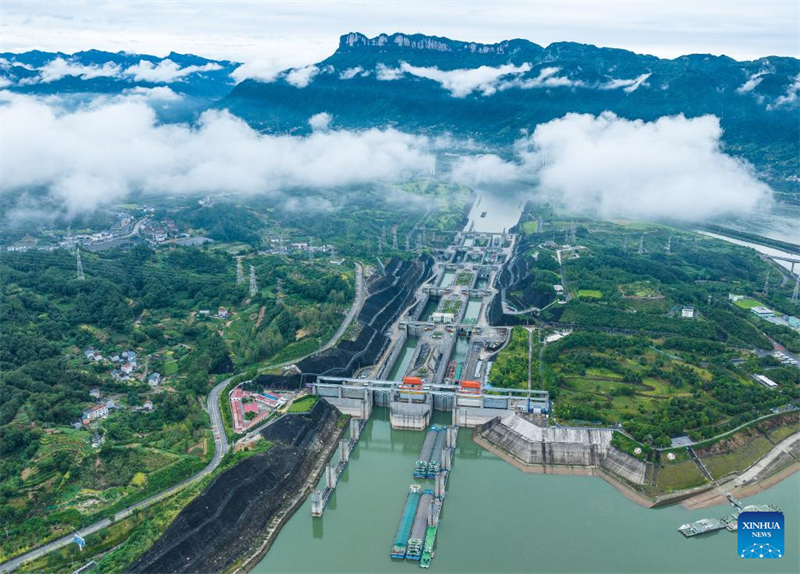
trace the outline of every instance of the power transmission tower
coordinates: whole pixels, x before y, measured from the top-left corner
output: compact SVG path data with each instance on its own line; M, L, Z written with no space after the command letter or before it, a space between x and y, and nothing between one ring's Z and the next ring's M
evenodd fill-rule
M707 308L706 315L708 316L710 312L710 308L712 301L712 295L708 295L707 304Z
M769 294L769 279L771 271L772 270L768 270L766 275L765 280L763 291L764 296Z
M82 264L79 247L76 251L77 273L77 279L82 281L85 280L85 276Z
M240 285L244 283L244 278L242 261L240 257L237 257L237 270L236 281L237 285Z
M405 251L407 252L411 251L410 246L410 236L408 235L406 235L405 240Z
M308 248L308 257L309 261L313 261L313 248L312 250L313 244L313 238L309 237Z
M381 255L382 253L383 242L381 236L378 236L377 239L377 249L378 255Z
M397 251L398 249L397 229L397 225L393 225L395 226L392 226L392 246L393 250Z
M74 240L72 236L71 227L72 226L68 226L66 239L67 249L71 251L74 247Z
M671 254L671 242L672 236L669 236L665 248L665 250L667 254Z
M644 233L640 238L639 246L638 250L638 254L641 255L645 253L645 250L643 242L644 240Z
M623 252L627 253L628 245L628 239L626 235L623 239L623 244L622 248Z
M570 245L574 245L576 241L576 224L573 222L571 226L570 233Z
M796 280L796 283L793 291L792 298L792 302L795 304L799 303L798 302L798 297L800 293L800 276L798 276Z
M250 270L250 276L249 293L251 297L256 295L258 291L256 277L255 267L251 264L249 268Z

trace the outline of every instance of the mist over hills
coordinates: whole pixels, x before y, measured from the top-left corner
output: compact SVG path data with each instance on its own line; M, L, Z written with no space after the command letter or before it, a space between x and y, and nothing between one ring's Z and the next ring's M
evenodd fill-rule
M307 118L322 111L332 115L336 127L354 129L391 124L401 129L432 134L445 132L491 146L508 146L537 125L574 112L595 114L610 111L623 118L651 121L663 116L682 114L690 118L710 114L720 117L726 151L753 162L761 178L780 190L797 190L797 158L800 154L800 124L798 120L799 60L786 57L766 57L756 61L740 62L724 56L691 55L669 60L627 51L566 42L552 44L545 48L526 40L513 40L487 45L419 35L381 35L373 39L354 33L342 36L336 53L303 73L311 78L304 86L292 81L292 70L269 82L243 80L219 103L261 129L281 131L308 131Z
M390 127L403 132L429 136L450 136L455 144L513 159L536 127L571 113L599 115L610 111L620 119L653 122L665 116L696 118L710 114L720 119L722 151L751 162L759 178L792 202L800 190L800 59L774 56L742 62L723 56L693 54L669 60L618 49L567 42L552 43L547 48L521 38L487 45L416 34L382 34L371 39L359 33L343 34L337 51L318 64L266 74L249 65L173 53L164 57L90 50L70 55L37 51L0 54L0 88L16 93L72 99L74 107L97 96L139 98L156 110L159 121L196 123L204 110L228 110L264 134L309 135L313 129L359 130Z

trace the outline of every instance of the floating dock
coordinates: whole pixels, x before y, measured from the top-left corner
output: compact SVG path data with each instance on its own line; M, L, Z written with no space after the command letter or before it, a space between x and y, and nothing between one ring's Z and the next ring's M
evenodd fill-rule
M415 465L413 476L417 478L423 478L427 477L428 466L437 436L439 427L433 425L427 432L421 451L420 456Z
M423 552L424 543L427 531L430 508L434 501L434 494L432 490L426 488L421 496L419 501L408 541L406 555L406 559L413 560L420 560Z
M408 541L416 513L422 490L419 485L411 485L408 494L405 507L398 527L390 555L394 559L401 559L405 558L408 545Z
M324 491L314 490L311 495L312 517L321 517L349 461L351 454L355 448L366 423L366 419L351 418L350 423L350 438L340 440L338 449L339 455L339 460L336 466L329 462L325 468L326 485Z
M770 504L750 505L744 505L729 493L725 493L735 510L732 514L725 516L721 519L705 518L692 523L688 523L679 527L677 530L687 538L712 532L724 529L733 532L738 530L738 516L743 512L782 512L778 507Z

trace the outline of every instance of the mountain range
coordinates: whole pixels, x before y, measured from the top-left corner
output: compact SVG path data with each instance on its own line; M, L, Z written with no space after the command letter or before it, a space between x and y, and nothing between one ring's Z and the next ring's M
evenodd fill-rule
M274 133L309 133L309 117L324 112L331 114L333 128L356 129L390 125L402 130L433 135L447 134L495 150L509 150L514 141L540 124L572 112L598 114L608 110L621 117L649 121L665 115L683 114L689 118L711 113L721 119L725 151L751 161L760 177L777 190L794 194L800 189L800 59L772 55L751 61L737 61L728 57L696 54L668 60L624 50L567 42L554 43L544 47L526 40L509 40L489 45L424 35L384 34L371 38L358 33L343 34L336 52L315 65L286 70L266 79L246 79L236 84L230 74L239 64L177 54L159 57L90 51L70 55L36 52L0 54L0 85L14 91L33 93L110 93L166 87L193 102L192 110L224 107L264 132Z

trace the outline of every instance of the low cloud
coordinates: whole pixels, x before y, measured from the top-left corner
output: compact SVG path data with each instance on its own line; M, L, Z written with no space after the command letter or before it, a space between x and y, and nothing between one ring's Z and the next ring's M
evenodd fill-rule
M274 81L281 72L285 69L281 62L273 60L255 60L238 66L230 75L237 84L247 79L268 83Z
M460 98L467 96L476 91L485 96L495 94L501 80L510 76L518 76L530 70L530 64L523 64L519 66L511 64L502 65L497 67L483 66L476 68L443 71L435 67L421 67L413 66L403 62L400 67L401 71L415 76L436 81L454 97Z
M101 66L95 65L85 65L58 57L38 69L39 74L37 77L24 81L24 83L48 83L59 80L67 76L78 77L85 80L102 77L115 77L119 76L121 70L119 65L109 62Z
M316 114L309 118L308 122L313 131L324 131L329 128L333 118L330 113L324 112Z
M745 94L753 91L763 80L763 76L767 74L767 71L761 71L751 75L745 83L736 89L737 93L741 94Z
M165 86L149 87L138 86L121 92L123 97L136 97L151 101L164 102L175 102L183 99L183 95L176 92L169 87Z
M800 73L794 79L793 83L787 88L787 92L776 99L773 105L768 106L768 109L773 109L797 103L800 98Z
M579 80L575 80L562 76L558 76L559 67L546 67L541 69L536 77L524 79L517 79L507 82L500 86L500 89L506 89L516 87L524 89L541 88L568 87L576 87L585 86L584 82Z
M352 79L356 76L360 74L363 76L369 75L369 72L365 72L361 66L355 66L357 67L349 68L344 70L339 74L339 78L343 80L347 80Z
M321 68L315 65L311 65L293 69L286 74L285 81L296 88L305 88L312 82L315 77L321 73L329 73L333 72L332 66L328 66Z
M219 70L223 67L216 63L209 63L201 66L193 65L183 67L171 60L167 59L161 61L156 65L151 62L146 60L142 60L137 64L131 66L125 70L124 74L131 77L136 81L141 81L153 83L172 83L180 80L192 74Z
M652 122L622 119L607 111L599 116L570 114L537 127L532 135L517 141L515 161L464 158L453 170L458 176L471 175L474 185L507 184L512 178L538 183L538 191L572 211L589 216L626 217L649 219L669 218L688 221L697 221L725 215L748 214L771 201L771 190L756 178L751 165L723 153L721 141L722 130L717 117L709 116L688 119L683 116L664 117Z
M392 68L385 65L380 62L376 67L376 76L378 80L383 81L392 81L401 79L404 75L403 71L399 68Z
M631 93L636 90L642 85L647 85L646 81L651 75L651 73L645 73L633 79L612 79L605 83L600 85L598 89L609 90L622 88L624 92Z
M325 188L394 180L428 171L432 161L430 139L409 135L390 129L373 129L357 132L326 130L303 137L262 135L226 111L206 111L194 126L183 124L160 125L152 108L141 100L126 98L70 112L32 97L0 91L0 107L4 123L0 136L0 152L4 158L0 168L0 202L32 190L45 190L68 218L119 201L134 192L154 194L269 194L292 188Z

